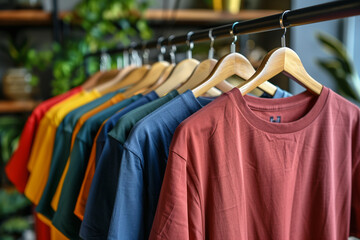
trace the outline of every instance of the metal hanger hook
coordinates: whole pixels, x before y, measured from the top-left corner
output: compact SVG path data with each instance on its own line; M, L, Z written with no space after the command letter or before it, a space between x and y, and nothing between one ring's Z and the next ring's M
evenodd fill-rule
M210 43L210 47L208 55L208 59L213 59L214 57L214 41L215 39L213 35L212 34L213 29L210 29L209 32L209 37L211 41Z
M132 64L134 64L139 67L142 66L142 60L138 53L138 51L136 49L137 46L136 42L132 42L131 44L130 42L130 50L132 62Z
M177 49L175 44L171 45L171 43L171 42L175 37L174 35L170 35L168 38L169 46L170 44L171 46L170 55L172 65L173 64L175 64L176 56L175 54Z
M230 33L233 38L233 42L231 43L230 50L231 53L235 53L236 51L236 47L237 37L234 33L234 27L238 24L240 23L238 22L234 22L232 26L232 31L231 29Z
M123 66L124 68L130 65L130 58L129 51L125 50L123 52Z
M162 41L163 42L165 38L163 37L159 37L157 43L157 47L160 52L158 56L158 61L164 61L164 54L166 53L166 49L165 46L162 45Z
M210 29L209 32L209 37L211 41L210 44L210 48L213 48L214 42L215 39L213 35L212 36L213 29Z
M149 60L150 50L146 47L147 43L145 42L142 43L143 56L142 54L143 59L143 63L145 64L149 64Z
M100 64L100 70L103 71L109 70L111 67L111 58L109 54L107 52L105 48L103 48L101 49Z
M187 42L186 40L188 47L187 54L187 58L190 59L192 58L192 51L194 47L194 43L191 41L191 37L193 34L193 32L191 31L187 33Z
M281 15L279 19L279 22L281 29L284 29L284 32L281 38L281 45L282 47L286 47L286 38L287 26L284 25L284 18L287 13L291 11L289 10L285 10Z

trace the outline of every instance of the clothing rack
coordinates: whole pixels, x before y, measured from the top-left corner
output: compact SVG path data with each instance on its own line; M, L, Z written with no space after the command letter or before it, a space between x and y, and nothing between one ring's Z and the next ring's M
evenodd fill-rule
M346 0L344 1L338 1L321 4L304 8L288 11L283 18L283 25L287 28L295 26L303 25L348 17L358 15L360 15L360 0ZM281 29L279 21L283 13L273 15L256 19L240 22L233 27L233 24L229 24L213 28L212 33L213 37L218 38L229 37L230 31L233 30L233 34L237 35L263 32ZM185 44L189 41L193 42L208 41L209 39L209 29L199 31L195 31L187 35L176 36L171 39L166 38L161 42L161 46L181 45ZM139 43L128 46L90 53L85 55L84 58L99 56L104 53L112 54L119 53L131 49L138 50L156 48L159 44L158 39L147 42Z

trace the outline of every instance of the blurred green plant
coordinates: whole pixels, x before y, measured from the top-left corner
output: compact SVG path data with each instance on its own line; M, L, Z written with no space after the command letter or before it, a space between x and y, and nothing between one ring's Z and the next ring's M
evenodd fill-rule
M51 51L38 51L33 48L30 43L28 39L24 36L20 36L16 37L13 36L8 38L5 42L0 42L0 50L8 56L12 60L15 67L23 67L29 70L32 74L31 84L34 86L38 85L39 80L38 76L34 75L33 71L35 69L43 71L50 65L53 55Z
M12 116L1 116L0 119L0 155L1 163L4 164L9 160L11 155L16 148L21 132L22 129L25 121L21 118Z
M334 80L339 90L339 93L348 98L350 98L360 103L360 79L353 62L348 55L345 46L339 40L332 36L324 33L318 33L316 36L319 41L324 49L332 55L331 58L325 59L320 59L316 61L324 71L325 70Z
M31 226L30 225L29 221L24 218L20 217L13 217L3 222L0 227L0 235L1 239L18 239L18 238L14 236L21 236L24 231L30 229Z
M22 217L20 213L21 213L30 206L30 202L21 194L13 188L4 188L0 190L0 239L6 239L13 240L18 239L25 230L30 229L30 223L26 217ZM24 124L24 119L18 117L8 116L2 116L0 119L0 164L2 169L9 159L11 155L16 148L21 132L21 130ZM1 173L1 186L4 186L5 179L4 173Z
M7 216L17 213L18 211L23 209L29 206L30 204L29 200L27 200L24 196L14 189L1 189L0 192L0 219L2 219ZM8 226L4 228L8 229ZM0 230L3 226L1 225Z
M101 1L95 0L82 0L71 14L67 15L64 20L67 24L80 26L83 30L83 34L79 34L75 31L65 39L61 45L55 43L54 50L55 57L52 86L54 95L62 93L75 86L77 86L84 82L86 77L85 71L91 74L99 70L99 59L92 58L87 61L88 70L84 68L84 54L102 49L107 49L115 47L120 44L125 45L129 45L132 38L139 37L142 39L148 39L152 36L152 32L148 26L143 16L144 10L147 9L147 2L139 3L135 0L122 0L124 1L110 0Z

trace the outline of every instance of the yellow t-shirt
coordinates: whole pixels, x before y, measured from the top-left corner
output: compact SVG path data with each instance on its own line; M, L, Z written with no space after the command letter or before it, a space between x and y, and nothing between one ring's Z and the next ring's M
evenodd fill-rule
M68 240L68 238L64 235L56 228L52 225L50 225L50 236L51 240Z
M125 97L120 93L113 97L112 98L101 105L88 112L81 117L78 121L75 127L72 135L71 146L71 151L77 134L84 123L91 117L109 107L125 99ZM62 187L67 174L70 162L70 157L69 157L56 190L56 192L53 197L51 205L55 212L56 211L57 211L58 204L61 194Z
M49 174L51 161L54 142L57 128L60 124L63 118L71 111L101 96L101 94L95 90L94 91L88 92L83 91L76 95L67 99L61 103L56 105L47 112L41 121L35 139L32 151L30 156L30 160L28 168L32 169L24 192L27 198L36 205L38 204L46 184Z
M36 153L38 153L43 146L40 141L40 140L44 138L47 133L47 129L45 126L49 125L51 121L51 118L55 115L57 111L70 102L76 101L78 99L84 94L84 90L80 92L56 104L47 111L39 124L39 126L36 133L34 143L32 147L31 152L34 155L30 155L30 159L29 159L27 167L30 173L33 169L36 161L37 161ZM39 142L36 145L35 142Z

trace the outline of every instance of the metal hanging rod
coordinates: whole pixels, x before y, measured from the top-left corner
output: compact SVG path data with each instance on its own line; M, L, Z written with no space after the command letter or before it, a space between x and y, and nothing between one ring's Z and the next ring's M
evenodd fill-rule
M331 20L360 15L360 0L345 0L341 1L337 1L321 4L299 9L288 11L283 20L284 27L290 27ZM235 26L233 32L235 35L257 33L281 29L279 22L282 13L273 15L256 19L241 22ZM153 40L145 43L141 43L129 46L106 50L106 53L112 54L116 53L120 53L125 50L134 49L139 50L147 48L147 49L156 48L158 45L158 40ZM232 24L220 26L212 29L212 35L217 38L229 37L229 33L232 29ZM209 39L209 29L197 31L194 31L190 38L191 42L208 41ZM187 43L187 35L173 37L169 43L169 39L165 39L161 43L162 46L180 45ZM103 51L100 51L92 53L86 54L85 58L96 56L100 56Z

